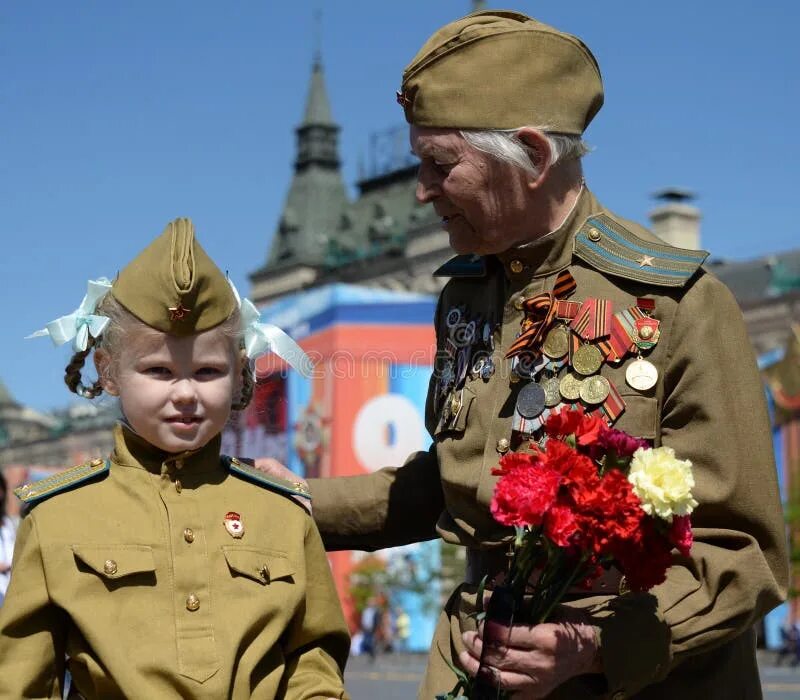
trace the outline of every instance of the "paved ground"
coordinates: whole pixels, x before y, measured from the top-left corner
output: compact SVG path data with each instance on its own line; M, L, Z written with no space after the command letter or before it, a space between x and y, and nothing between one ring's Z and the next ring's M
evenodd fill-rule
M353 700L415 700L417 686L421 680L424 667L424 657L420 655L404 655L392 654L381 657L373 663L366 657L355 657L350 659L345 677L347 687ZM760 655L762 686L764 690L764 700L800 700L800 666L793 668L786 664L782 666L774 666L774 656L764 654ZM707 700L728 700L725 698L710 698Z

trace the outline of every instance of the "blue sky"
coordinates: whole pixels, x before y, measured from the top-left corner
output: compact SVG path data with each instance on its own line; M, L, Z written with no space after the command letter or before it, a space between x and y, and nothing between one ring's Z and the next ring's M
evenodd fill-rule
M433 30L471 10L467 0L236 2L153 0L108 3L11 0L0 13L0 214L3 336L0 348L0 377L19 401L43 410L73 401L60 379L69 353L44 339L23 341L23 336L79 305L88 277L112 276L175 216L192 216L208 253L246 290L248 273L263 264L287 189L294 155L294 128L302 116L314 47L313 13L322 10L321 48L334 117L342 127L341 150L345 179L352 185L372 132L403 124L394 96L403 68ZM781 0L767 2L674 0L668 3L622 1L551 3L517 0L513 7L582 37L598 57L605 81L606 103L585 137L597 149L585 159L588 183L611 210L643 222L652 203L648 195L663 186L676 185L698 191L703 212L703 245L717 257L742 259L800 246L794 223L800 153L795 127L800 106L797 3Z

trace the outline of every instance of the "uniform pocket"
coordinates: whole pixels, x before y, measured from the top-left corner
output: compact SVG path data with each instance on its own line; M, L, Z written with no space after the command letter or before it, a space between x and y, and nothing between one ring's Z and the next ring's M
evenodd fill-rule
M110 581L120 579L137 574L154 574L156 569L151 546L146 545L130 544L96 545L75 545L71 546L75 559L87 567L102 578Z
M291 561L285 553L278 551L232 545L224 545L222 550L232 576L242 576L252 580L262 585L267 585L276 580L287 580L292 583L295 568Z
M613 427L628 433L633 436L652 441L656 441L660 433L658 400L654 397L644 396L638 393L619 392L625 403L625 409L616 422Z

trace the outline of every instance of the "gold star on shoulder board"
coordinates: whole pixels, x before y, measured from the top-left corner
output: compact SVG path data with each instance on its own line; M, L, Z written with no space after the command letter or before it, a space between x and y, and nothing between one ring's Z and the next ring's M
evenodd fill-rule
M643 255L639 261L639 265L641 269L646 266L653 266L654 262L653 256Z

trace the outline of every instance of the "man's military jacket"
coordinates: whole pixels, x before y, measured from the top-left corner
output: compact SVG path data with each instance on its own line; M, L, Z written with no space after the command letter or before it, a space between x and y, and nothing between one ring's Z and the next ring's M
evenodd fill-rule
M641 227L607 212L588 191L584 191L560 229L534 242L485 259L461 255L442 270L452 278L441 293L436 315L437 363L428 394L426 421L434 442L429 451L412 455L404 466L357 477L311 480L315 517L327 548L378 549L438 536L476 552L504 546L511 534L492 519L489 507L497 477L491 473L503 453L529 445L519 413L520 394L529 382L516 376L506 354L520 333L526 301L544 292L556 292L567 270L576 284L567 301L598 300L615 311L643 309L658 332L658 343L601 366L597 374L608 380L614 402L603 406L616 428L666 447L694 464L696 509L692 517L695 541L690 559L676 554L666 581L647 594L593 596L573 604L587 607L600 629L605 679L575 679L551 696L560 698L629 697L649 698L760 697L751 630L756 621L784 598L787 584L787 561L770 430L761 382L739 308L729 290L700 267L706 253L671 248ZM439 656L453 658L462 647L460 632L475 626L468 614L474 605L475 577L455 591L442 614L420 698L451 689L454 677ZM459 368L452 329L457 315L476 321L476 333L488 318L492 335L486 344L493 368ZM656 384L650 389L636 389L627 382L626 373L639 352L658 372ZM570 368L554 369L562 378Z
M220 460L218 436L198 452L169 455L157 450L120 425L115 430L115 450L109 461L99 460L54 478L54 483L39 482L19 492L23 500L39 501L21 523L8 595L0 611L0 699L61 698L66 668L71 673L73 686L86 700L98 698L344 698L342 672L349 648L349 638L318 531L304 509L285 496L258 485L258 473L237 461Z

